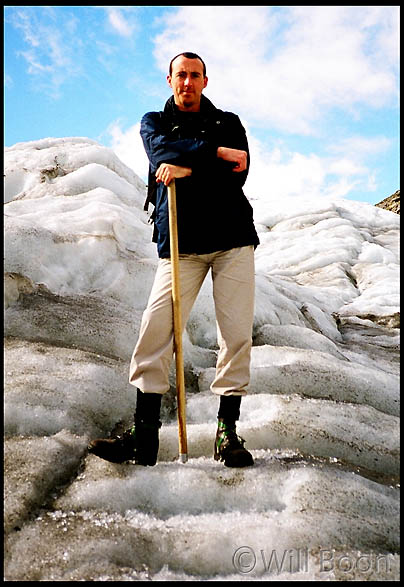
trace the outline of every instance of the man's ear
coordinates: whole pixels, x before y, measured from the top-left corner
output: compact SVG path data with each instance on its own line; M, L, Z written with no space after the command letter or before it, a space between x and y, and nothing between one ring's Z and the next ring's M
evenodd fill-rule
M205 76L204 81L204 88L206 88L208 83L208 77Z
M172 87L171 82L171 76L169 75L167 75L166 80L167 78L167 82L170 87Z

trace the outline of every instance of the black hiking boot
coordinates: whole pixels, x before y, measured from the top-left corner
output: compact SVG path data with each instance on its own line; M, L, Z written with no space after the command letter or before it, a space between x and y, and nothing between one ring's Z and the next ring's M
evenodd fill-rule
M145 466L153 466L156 464L159 447L159 430L161 426L160 420L157 424L150 424L143 421L135 420L135 424L121 435L108 439L96 439L91 442L88 447L89 452L105 460L116 463L122 463L128 461L133 461L137 464Z
M224 465L228 467L238 467L238 468L250 466L254 465L253 457L244 447L245 440L240 437L236 434L236 427L234 422L227 423L224 419L220 418L218 420L218 427L214 447L214 459L217 460L224 461Z
M152 466L156 464L159 447L159 431L161 424L159 419L162 395L155 393L144 393L138 388L137 393L136 413L134 419L134 425L122 434L112 438L106 439L96 439L91 442L88 447L89 452L108 461L116 463L122 463L128 461L133 461L137 464L145 466Z

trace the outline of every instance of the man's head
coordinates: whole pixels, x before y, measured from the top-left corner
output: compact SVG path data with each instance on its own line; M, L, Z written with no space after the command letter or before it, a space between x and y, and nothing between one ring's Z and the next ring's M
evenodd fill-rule
M208 80L206 73L206 67L202 59L194 53L186 52L178 55L171 60L167 80L169 85L173 91L175 103L181 111L196 112L200 110L200 102L203 89L207 86Z

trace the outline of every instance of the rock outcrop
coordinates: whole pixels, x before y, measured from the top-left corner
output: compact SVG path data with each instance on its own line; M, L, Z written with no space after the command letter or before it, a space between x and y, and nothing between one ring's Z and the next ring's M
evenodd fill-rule
M397 214L400 214L400 190L397 190L395 193L376 204L376 206L393 212Z

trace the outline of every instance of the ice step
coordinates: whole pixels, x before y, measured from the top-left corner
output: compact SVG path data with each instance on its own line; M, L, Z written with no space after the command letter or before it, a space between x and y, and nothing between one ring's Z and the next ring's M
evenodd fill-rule
M297 395L284 397L266 394L245 396L242 402L241 417L237 427L238 434L246 440L246 448L255 450L260 449L297 449L307 455L340 459L353 468L361 467L382 475L398 475L400 468L399 418L379 411L369 406L309 398L303 398ZM188 399L187 408L192 423L187 425L188 447L188 454L191 458L213 455L213 446L216 429L214 410L217 409L212 394L198 394ZM172 461L178 457L178 429L176 423L161 427L159 461ZM197 418L210 419L211 423L196 423Z

